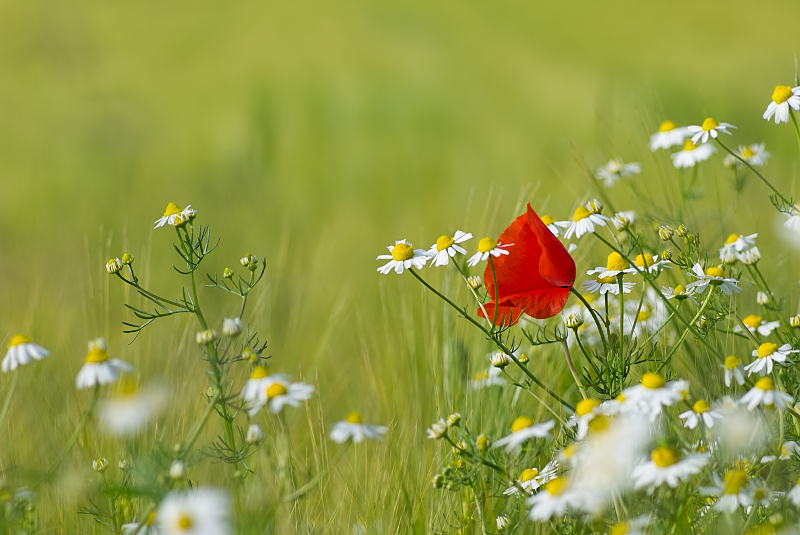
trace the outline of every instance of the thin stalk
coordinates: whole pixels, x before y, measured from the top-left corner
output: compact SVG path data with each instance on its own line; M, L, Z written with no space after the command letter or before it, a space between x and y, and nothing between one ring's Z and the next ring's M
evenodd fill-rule
M717 143L726 151L740 161L745 165L765 183L775 194L787 204L791 204L791 202L789 201L760 173L748 162L739 155L732 151L726 146L721 142L719 138L716 138Z
M564 350L567 363L571 373L582 396L584 400L588 398L586 391L581 382L578 375L575 367L571 358L567 343L565 338L562 343Z
M599 314L585 299L574 287L570 287L570 292L577 296L580 301L586 306L590 313L597 327L600 334L606 356L609 351L608 343L604 334L603 329L598 319Z
M800 127L798 126L798 122L796 118L794 110L790 110L790 114L795 130L799 146L800 144Z
M750 330L743 322L741 318L734 312L734 316L740 327L746 334L749 339L754 343L755 347L761 346Z
M5 421L5 418L9 410L12 398L17 386L20 372L18 369L17 371L13 373L10 384L7 391L6 396L1 409L0 410L0 424Z
M350 442L348 442L337 454L333 459L329 461L325 468L321 471L304 485L290 494L283 497L282 502L289 502L294 501L302 497L314 488L330 471L332 467L336 465L341 458L348 449Z
M696 314L682 334L679 340L659 366L656 371L660 371L671 359L675 353L682 344L690 331L691 326L699 319L709 302L714 292L714 288L710 287L708 289L708 293L700 308Z
M493 259L492 255L490 254L488 259L490 264L493 278L495 308L492 329L493 331L497 326L497 318L500 305L500 298L498 290L498 286Z

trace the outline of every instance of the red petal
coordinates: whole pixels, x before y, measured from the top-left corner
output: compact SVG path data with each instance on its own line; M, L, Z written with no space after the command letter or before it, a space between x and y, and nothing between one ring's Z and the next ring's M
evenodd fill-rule
M521 308L515 306L509 301L500 304L497 314L497 325L500 325L504 327L512 326L518 322L523 312ZM488 302L483 304L490 321L494 321L495 307L494 302ZM479 306L477 313L479 317L485 317L482 310Z
M576 278L576 266L570 254L561 242L546 226L538 215L531 207L529 202L527 208L528 223L536 236L543 251L542 259L540 260L539 271L543 278L558 286L571 288Z

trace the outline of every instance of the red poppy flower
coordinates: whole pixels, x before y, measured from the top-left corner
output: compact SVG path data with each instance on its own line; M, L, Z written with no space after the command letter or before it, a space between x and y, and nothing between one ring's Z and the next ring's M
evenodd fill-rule
M485 303L484 307L491 321L495 317L495 304L499 303L497 323L501 325L514 325L523 313L538 319L551 318L563 310L576 277L576 269L574 261L561 242L544 224L529 203L525 214L518 217L501 235L498 242L513 245L508 249L509 253L493 259L499 297L495 298L494 278L491 265L487 265L484 274L484 282L492 301ZM479 309L478 315L483 317L483 311Z

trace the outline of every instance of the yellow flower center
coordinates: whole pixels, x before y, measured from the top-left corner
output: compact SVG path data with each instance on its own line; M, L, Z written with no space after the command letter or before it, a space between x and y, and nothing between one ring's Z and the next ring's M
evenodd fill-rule
M643 322L647 321L652 315L652 313L648 311L644 310L642 310L638 315L638 321Z
M683 285L679 285L674 288L674 293L676 296L679 295L684 295L686 292L686 290L684 286Z
M583 206L576 208L574 214L573 221L577 222L590 216L591 212L587 209Z
M724 362L724 365L726 369L731 370L737 367L741 364L741 360L736 357L732 355L728 356L727 356Z
M636 266L641 267L649 267L654 264L654 260L652 255L648 254L640 255L642 254L636 256L635 262Z
M687 139L684 143L683 147L683 151L691 151L695 150L698 146L693 143L691 139Z
M723 483L724 493L734 495L739 493L743 487L745 487L747 483L747 476L745 472L741 470L731 470L724 476Z
M757 488L754 492L754 499L755 501L759 501L763 500L766 494L766 492L761 488Z
M711 406L704 400L699 400L693 405L693 409L695 413L700 414L707 412L711 410Z
M190 517L185 515L184 515L179 518L178 523L178 528L181 530L188 530L192 528L193 523Z
M413 248L409 244L403 243L398 243L393 247L392 252L392 256L393 260L398 261L405 261L413 258L414 254Z
M362 416L359 412L353 411L345 418L346 421L353 424L363 424L363 420Z
M521 430L532 426L534 423L532 419L525 416L518 416L513 422L511 428L512 433L515 433Z
M156 514L155 512L151 512L147 519L144 523L145 525L149 526L153 524L156 518Z
M116 390L114 395L118 398L129 398L134 396L137 392L137 386L135 382L129 379L127 379L118 382Z
M761 378L755 383L755 387L760 389L764 391L768 391L775 390L775 384L773 378L766 376Z
M480 371L475 374L475 380L477 381L484 380L488 378L488 372L485 370L481 371Z
M9 343L7 347L10 348L14 346L23 344L30 343L32 339L20 334L18 334L13 336Z
M724 276L724 272L722 268L718 267L710 267L705 270L705 275L712 277L719 278L723 278Z
M628 532L628 526L626 522L621 522L612 526L609 531L609 535L626 535Z
M454 244L454 238L444 235L438 238L436 242L437 251L442 251L447 249Z
M707 132L712 130L718 127L719 123L715 120L714 119L709 117L705 119L701 127L703 131Z
M497 245L495 241L487 237L480 240L478 246L478 251L481 253L486 253L494 249Z
M550 481L545 485L544 490L553 496L555 496L559 494L566 489L567 485L567 481L562 477L558 477Z
M678 462L678 455L676 449L662 447L658 447L652 452L651 457L654 463L660 468L668 467Z
M597 432L602 431L607 428L609 423L608 418L602 415L597 415L589 422L588 427L592 432Z
M725 245L729 245L737 241L740 237L739 235L735 234L730 234L726 241L725 240Z
M167 217L180 213L183 209L181 208L175 204L170 202L167 207L165 211L164 216Z
M565 458L571 458L579 451L579 447L577 443L573 443L569 445L563 450L563 454Z
M548 215L541 216L541 220L545 225L549 225L555 222L555 219Z
M520 481L523 483L535 479L538 475L538 470L534 468L532 469L525 469L520 477Z
M622 271L626 269L630 268L630 264L617 252L612 252L607 259L607 264L606 269L609 271Z
M772 99L776 104L780 104L787 101L792 95L792 91L791 87L787 86L777 85L773 93Z
M579 402L576 407L576 416L580 417L590 413L600 404L597 400L591 399L584 399Z
M605 284L615 284L617 281L616 277L599 277L598 275L597 279L596 279L598 283Z
M751 158L755 156L755 152L748 146L747 145L741 153L742 158L747 159Z
M659 132L667 132L673 130L677 128L677 124L674 122L670 120L665 120L667 121L662 122L660 126L659 127Z
M768 342L760 345L757 351L758 358L765 358L775 353L778 349L777 344Z
M266 389L266 395L268 400L274 399L279 396L286 395L287 391L286 387L280 383L275 383L271 385Z
M262 379L269 376L270 374L269 370L262 366L258 366L253 369L251 375L251 379Z
M656 373L648 372L643 375L641 382L642 386L649 389L658 389L664 387L666 383L663 377Z
M620 394L614 399L620 403L624 403L626 401L626 397L622 394Z
M107 361L109 358L108 354L104 351L98 348L95 348L90 351L85 359L85 363L101 363Z
M759 327L762 323L762 317L754 315L750 315L746 317L741 321L746 325L751 328L755 328Z

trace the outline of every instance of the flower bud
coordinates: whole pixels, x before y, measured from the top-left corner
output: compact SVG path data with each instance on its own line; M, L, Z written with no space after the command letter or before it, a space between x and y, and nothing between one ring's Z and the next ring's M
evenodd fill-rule
M766 293L762 292L758 291L760 292L757 292L757 303L761 305L767 305L769 302L769 298Z
M257 444L264 440L265 435L258 424L253 424L249 426L246 436L246 442L251 445Z
M240 318L236 317L237 318L225 318L223 323L223 327L222 331L225 336L232 337L239 335L243 329L242 323Z
M241 265L245 267L251 271L256 271L258 264L258 258L254 255L249 253L243 257L240 261Z
M479 452L484 452L488 450L490 445L487 435L481 434L476 438L476 447Z
M460 422L462 417L461 414L456 412L449 415L447 421L447 427L449 428L458 426Z
M105 458L100 458L93 461L92 465L94 470L101 473L105 471L108 467L108 460Z
M586 209L590 211L593 214L598 214L603 210L604 206L599 200L595 199L586 204Z
M122 255L122 264L125 265L131 265L134 261L134 256L130 254L126 253Z
M198 332L196 335L196 341L198 345L207 345L211 343L217 339L218 335L216 331L212 329L207 330Z
M662 241L669 241L672 237L675 231L670 227L665 225L660 227L658 232L660 237Z
M529 358L526 354L522 353L517 358L520 364L526 365L530 360Z
M118 464L118 468L123 471L127 471L129 468L129 463L127 460L121 459Z
M792 327L800 327L800 315L794 315L796 316L792 316L789 320Z
M175 460L172 464L169 471L169 475L171 479L176 480L182 479L186 477L186 470L184 462L180 460Z
M664 260L671 261L673 257L672 252L668 250L664 250L661 255L661 259Z
M251 362L255 362L257 360L258 356L256 352L254 352L251 348L247 347L242 351L241 356L241 358L247 360Z
M505 515L501 515L496 518L496 524L498 531L502 531L511 528L512 524L511 520Z
M492 366L502 369L508 365L512 362L510 358L504 353L497 351L492 354L490 359Z
M213 387L208 387L205 393L207 398L210 400L211 399L216 395L217 390Z
M682 224L678 226L677 231L678 236L682 237L686 237L689 233L688 228L684 225Z
M467 450L467 444L463 441L459 441L461 442L456 443L453 448L453 454L458 455L459 455Z
M474 290L476 290L481 287L482 283L481 277L479 276L470 276L467 280L468 283L470 287Z
M106 267L108 274L117 274L122 268L122 261L118 258L112 258L107 262Z
M437 474L433 477L432 481L433 487L437 489L441 489L444 486L445 480L444 476L441 474Z
M566 327L572 329L576 329L583 325L584 321L582 315L571 313L565 320Z

